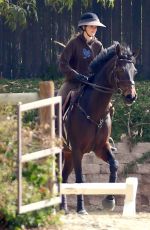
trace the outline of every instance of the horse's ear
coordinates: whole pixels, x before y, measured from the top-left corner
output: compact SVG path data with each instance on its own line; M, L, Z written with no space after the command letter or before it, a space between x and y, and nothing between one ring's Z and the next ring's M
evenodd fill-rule
M139 49L134 52L133 52L132 56L133 55L135 59L139 56L140 52L140 49Z
M116 53L118 57L121 55L121 49L120 44L117 44L116 47Z

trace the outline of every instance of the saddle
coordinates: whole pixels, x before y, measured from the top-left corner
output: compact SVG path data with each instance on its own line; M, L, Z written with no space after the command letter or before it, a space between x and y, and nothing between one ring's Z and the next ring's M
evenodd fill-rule
M68 136L66 130L66 121L68 117L69 113L69 110L70 112L73 108L76 102L77 102L81 91L79 90L73 90L71 91L70 91L66 98L66 99L63 105L62 106L62 112L63 126L63 130L62 128L63 133L63 137L64 145L68 148L66 149L70 149L71 151L71 146L69 142Z
M79 90L71 90L67 96L63 105L62 106L62 111L63 117L65 115L71 105L73 106L76 102L79 96L80 92Z

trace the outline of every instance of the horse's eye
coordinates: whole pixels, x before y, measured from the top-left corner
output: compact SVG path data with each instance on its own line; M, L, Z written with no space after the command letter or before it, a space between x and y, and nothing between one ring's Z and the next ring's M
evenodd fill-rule
M119 69L118 70L119 73L124 73L124 68L121 68Z

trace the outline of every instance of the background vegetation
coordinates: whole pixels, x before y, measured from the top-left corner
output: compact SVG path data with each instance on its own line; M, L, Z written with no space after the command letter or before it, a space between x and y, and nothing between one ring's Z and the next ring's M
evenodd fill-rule
M16 215L16 208L17 186L16 176L17 138L16 129L17 125L16 120L16 107L9 105L0 107L0 169L1 172L0 177L1 192L0 201L0 228L5 229L20 229L24 227L35 227L39 226L59 223L59 214L54 217L52 214L52 209L48 208L22 215ZM113 123L112 136L116 143L117 142L125 138L132 144L139 142L150 142L150 110L149 112L150 104L150 92L149 81L136 81L136 86L138 97L137 101L130 107L125 106L122 99L119 95L114 95L113 100L115 108L115 114L113 118ZM50 176L51 159L46 159L40 163L41 162L32 162L25 165L23 172L23 186L24 196L23 202L28 203L38 201L44 198L50 198L51 195L47 186L48 179ZM33 150L39 148L39 142L45 147L45 140L37 126L38 115L37 111L25 113L23 118L24 126L23 130L24 148L26 150ZM20 80L12 81L3 79L0 83L0 93L23 92L37 92L39 89L39 85L40 79L28 80ZM62 78L55 81L55 88L59 88L62 82Z
M20 0L14 1L4 0L0 0L0 16L4 17L4 18L6 22L12 30L16 30L19 25L19 27L23 27L27 26L28 22L32 20L34 20L38 21L37 2L39 1L35 0ZM62 11L65 7L66 8L69 10L71 10L73 6L76 1L74 0L61 0L63 1L57 0L43 0L44 4L47 6L51 6L58 12ZM114 0L97 0L97 2L99 2L105 6L110 6L111 8L114 4ZM89 0L82 0L81 2L84 7L87 7L91 5L93 3Z
M17 214L17 151L17 125L16 106L7 105L3 107L1 104L0 109L0 178L0 229L11 229L16 230L34 227L46 226L54 224L59 224L59 212L55 215L53 215L53 207L51 207L21 215ZM41 200L49 199L53 196L51 192L54 184L52 177L52 171L53 159L51 156L39 160L33 161L23 164L22 180L23 194L23 205L40 201ZM22 134L23 154L40 150L51 146L51 140L48 126L44 131L37 123L38 111L32 110L24 113L22 119ZM14 91L12 92L31 91L38 90L37 83L39 81L27 82L23 81L13 82L4 81L0 85L1 92Z
M125 105L120 95L114 95L113 98L113 103L115 107L115 113L113 119L113 124L112 135L115 141L117 142L121 140L125 136L130 138L136 141L150 141L150 134L149 130L150 126L150 99L149 101L150 93L149 80L140 80L136 82L136 89L138 97L136 102L130 107L126 106ZM39 90L39 83L42 79L36 79L30 80L32 79L19 80L13 81L4 79L0 81L0 91L1 93L14 92L38 92ZM61 78L54 81L55 83L55 88L58 89L62 83L63 79Z

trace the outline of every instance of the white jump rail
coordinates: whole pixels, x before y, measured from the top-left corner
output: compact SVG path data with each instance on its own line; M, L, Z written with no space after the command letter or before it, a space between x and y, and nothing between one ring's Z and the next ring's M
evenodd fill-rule
M135 216L136 212L136 196L138 183L138 179L134 177L131 177L127 178L125 183L75 183L61 184L61 194L75 194L77 195L82 194L95 195L102 194L107 195L111 194L118 195L125 195L125 198L123 212L123 216Z

